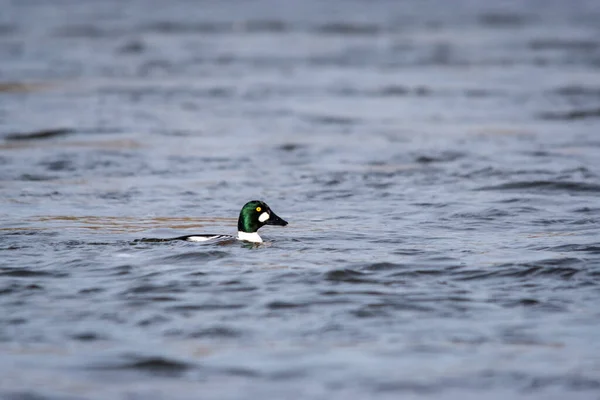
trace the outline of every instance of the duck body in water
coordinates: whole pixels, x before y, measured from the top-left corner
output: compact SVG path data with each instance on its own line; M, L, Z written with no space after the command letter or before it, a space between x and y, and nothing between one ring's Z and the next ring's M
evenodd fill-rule
M257 200L253 200L246 203L241 209L238 220L238 231L237 236L218 234L199 234L187 235L169 239L162 239L167 241L174 240L180 240L194 242L202 242L228 240L239 240L254 243L262 243L263 241L257 231L265 225L287 226L288 222L284 220L274 213L271 209L265 202Z

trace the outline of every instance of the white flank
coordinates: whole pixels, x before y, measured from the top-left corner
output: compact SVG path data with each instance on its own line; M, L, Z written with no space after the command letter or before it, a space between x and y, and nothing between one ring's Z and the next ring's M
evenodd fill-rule
M236 237L240 240L256 243L262 243L263 241L262 239L257 232L249 233L241 231L238 231L238 237Z
M270 217L269 213L265 212L264 212L259 216L258 220L263 223L269 219Z
M210 240L219 237L215 235L216 236L191 236L186 239L187 241L198 242L202 242Z

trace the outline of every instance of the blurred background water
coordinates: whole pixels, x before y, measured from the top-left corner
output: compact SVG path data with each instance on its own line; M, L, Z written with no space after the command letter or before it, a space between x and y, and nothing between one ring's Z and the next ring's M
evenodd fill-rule
M600 208L600 7L597 1L295 1L153 1L0 0L0 399L195 399L280 398L591 399L600 396L600 247L598 219ZM135 239L201 233L235 233L239 208L254 197L266 201L290 226L262 228L263 246L174 243L135 243Z

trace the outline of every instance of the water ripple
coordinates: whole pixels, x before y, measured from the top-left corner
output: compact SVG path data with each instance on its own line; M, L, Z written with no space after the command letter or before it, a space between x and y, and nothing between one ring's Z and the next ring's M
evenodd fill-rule
M137 355L129 355L122 357L124 361L89 366L88 369L95 370L130 371L140 372L151 375L175 377L180 375L193 368L193 364L174 359L163 357L157 357Z
M187 265L201 263L205 263L209 261L216 260L229 256L230 254L226 252L213 250L215 251L210 251L200 252L198 251L190 252L157 258L151 261L154 263L159 264Z
M581 182L550 181L549 181L523 181L519 182L509 182L498 185L480 187L478 190L508 190L531 189L537 189L543 191L563 191L572 193L575 192L600 192L600 185L591 183Z
M58 278L67 277L69 274L65 272L55 271L50 271L36 270L25 268L0 267L0 276L11 277L28 278L47 277L54 278Z

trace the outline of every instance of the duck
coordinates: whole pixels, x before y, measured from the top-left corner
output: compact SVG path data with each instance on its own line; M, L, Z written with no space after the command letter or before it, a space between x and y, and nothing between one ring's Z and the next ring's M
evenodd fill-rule
M218 234L198 234L182 236L166 240L181 240L191 242L200 242L230 240L237 240L254 243L263 243L262 237L258 234L258 230L265 225L284 226L288 225L288 222L284 220L274 213L271 209L265 202L258 200L251 200L244 205L240 212L238 220L238 231L237 236Z

